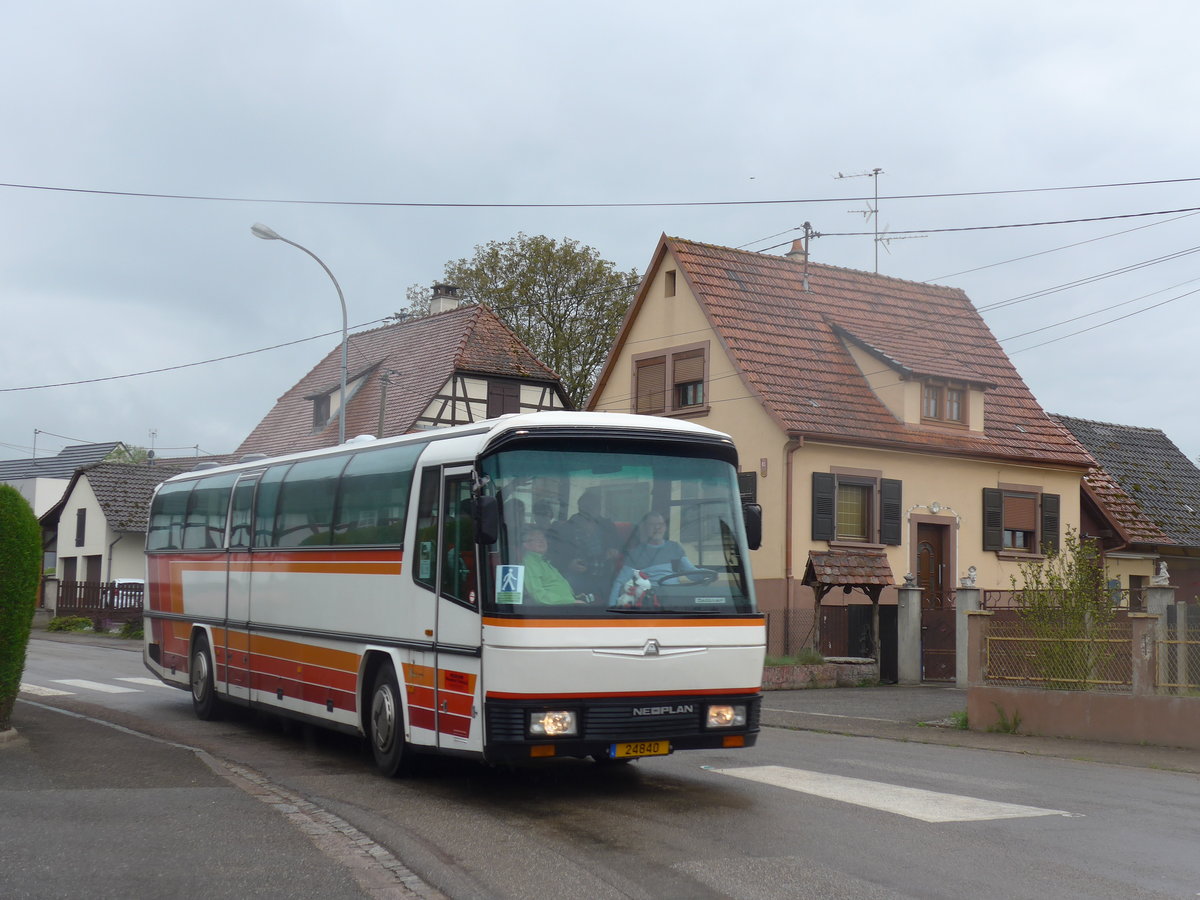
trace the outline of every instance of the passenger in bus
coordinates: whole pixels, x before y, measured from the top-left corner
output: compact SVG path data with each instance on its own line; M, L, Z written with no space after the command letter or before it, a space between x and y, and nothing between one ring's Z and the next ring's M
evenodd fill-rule
M546 559L548 544L545 532L539 528L530 527L525 530L522 540L522 562L524 566L524 590L527 597L537 603L549 605L563 605L584 602L577 599L571 585L561 572Z
M687 557L685 551L681 545L666 538L667 528L665 515L652 510L645 515L639 523L631 545L626 550L622 566L609 593L610 603L615 602L625 585L638 573L642 573L653 582L664 575L701 571Z
M556 537L561 537L561 546L557 547L554 559L565 572L575 592L603 597L608 591L617 561L620 557L619 538L615 524L601 514L602 495L598 488L589 488L578 498L578 512L569 519L561 530L556 529Z

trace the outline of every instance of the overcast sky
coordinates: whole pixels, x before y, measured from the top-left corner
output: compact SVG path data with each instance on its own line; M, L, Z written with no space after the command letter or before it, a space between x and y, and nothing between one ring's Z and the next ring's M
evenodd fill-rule
M581 240L623 269L645 269L660 234L781 254L807 219L823 236L811 244L814 261L867 270L875 268L875 225L897 236L877 249L881 273L964 288L1047 411L1163 430L1193 459L1200 455L1200 417L1193 413L1200 345L1200 215L1161 211L1200 209L1196 58L1200 5L1190 2L847 2L820 4L766 2L444 3L264 0L49 2L6 5L0 30L0 114L6 136L0 143L0 458L28 457L50 455L68 443L120 440L171 455L229 452L339 338L341 314L332 284L312 259L285 244L256 240L248 229L258 220L321 256L343 285L352 329L402 309L408 285L433 283L445 262L521 232ZM115 377L241 353L335 331L315 341L161 374Z

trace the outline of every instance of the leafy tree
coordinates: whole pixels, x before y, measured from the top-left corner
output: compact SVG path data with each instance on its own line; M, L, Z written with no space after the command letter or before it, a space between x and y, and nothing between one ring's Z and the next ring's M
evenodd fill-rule
M544 236L529 236L520 232L515 238L477 246L472 257L446 262L441 280L458 287L463 303L486 303L520 337L541 360L559 374L571 402L578 408L584 404L614 339L640 280L636 268L623 273L595 250L567 237L560 241ZM395 318L427 314L429 303L428 289L417 285L408 288L409 309Z
M1075 530L1069 529L1059 550L1049 550L1043 559L1024 562L1020 565L1022 586L1018 589L1016 577L1011 579L1020 604L1019 615L1034 637L1033 665L1046 688L1059 690L1087 689L1100 670L1112 661L1113 652L1107 640L1115 615L1106 584L1102 559L1096 543L1081 538Z
M38 521L27 501L10 485L0 484L0 732L8 730L25 663L26 652L36 600L41 563L41 539Z

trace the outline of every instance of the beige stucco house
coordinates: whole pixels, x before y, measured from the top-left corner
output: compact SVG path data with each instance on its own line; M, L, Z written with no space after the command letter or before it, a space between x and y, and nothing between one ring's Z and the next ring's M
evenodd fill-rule
M929 598L949 593L966 577L985 590L1009 590L1021 563L1080 523L1080 481L1093 461L1067 430L1043 411L963 291L812 263L797 242L786 256L748 252L663 236L590 399L588 409L689 418L734 436L739 452L744 494L754 494L764 513L764 546L752 558L760 605L766 611L808 608L833 587L875 593L913 573Z

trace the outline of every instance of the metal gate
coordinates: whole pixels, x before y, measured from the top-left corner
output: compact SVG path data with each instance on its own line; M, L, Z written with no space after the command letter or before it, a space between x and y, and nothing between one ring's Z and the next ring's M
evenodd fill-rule
M954 594L923 596L921 618L921 656L923 681L954 681L956 677L956 611Z

